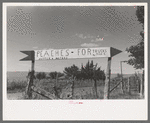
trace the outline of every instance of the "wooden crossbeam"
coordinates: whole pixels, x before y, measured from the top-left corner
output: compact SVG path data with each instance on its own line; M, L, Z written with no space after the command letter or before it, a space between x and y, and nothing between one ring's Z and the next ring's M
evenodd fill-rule
M49 99L53 99L51 100L55 99L59 99L57 97L50 93L40 88L33 86L31 86L32 91L33 91Z
M120 82L109 91L110 94L114 89L118 87L118 85L121 85L119 84L123 81Z

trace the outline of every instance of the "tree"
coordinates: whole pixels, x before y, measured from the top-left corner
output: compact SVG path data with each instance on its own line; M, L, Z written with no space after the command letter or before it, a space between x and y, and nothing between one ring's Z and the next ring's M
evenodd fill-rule
M93 59L90 64L89 60L88 62L87 62L85 67L82 66L81 69L81 74L84 78L85 79L89 79L87 80L91 79L89 80L94 80L94 86L95 90L96 98L98 97L97 92L97 80L105 80L105 75L104 71L102 71L100 67L97 67L97 63L95 66L93 63Z
M64 76L64 74L60 72L55 72L57 71L53 72L50 72L49 75L52 79L56 79L58 73L58 77L60 77Z
M139 22L142 23L142 24L144 30L144 6L138 6L136 11L136 15L138 19Z
M140 41L137 45L131 46L128 48L126 48L126 51L130 53L129 57L131 57L127 62L127 64L131 65L135 68L137 69L141 69L144 68L144 32L142 31L141 30L140 34L142 38L141 43ZM138 19L138 21L142 24L143 28L144 31L144 6L138 6L136 11L136 15Z
M56 70L55 72L50 72L49 75L51 78L52 79L56 79L57 74Z
M77 76L79 73L79 68L73 64L73 66L69 67L65 67L65 70L63 71L66 75L66 76L70 77L74 77L73 78Z
M46 77L46 73L44 72L40 72L36 74L36 78L40 80L43 79L47 78Z
M64 72L67 76L72 77L73 81L75 79L81 79L79 80L83 79L86 80L84 79L89 80L94 80L94 85L96 98L98 97L97 92L97 80L105 80L105 76L104 71L103 72L99 66L98 68L96 63L96 65L94 65L92 60L91 62L88 61L84 67L82 63L81 68L80 70L77 66L76 67L73 63L73 66L69 67L66 67L64 71Z

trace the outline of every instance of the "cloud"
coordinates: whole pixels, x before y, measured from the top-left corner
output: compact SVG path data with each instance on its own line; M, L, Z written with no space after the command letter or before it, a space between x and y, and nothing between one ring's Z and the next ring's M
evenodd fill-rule
M92 36L89 34L86 36L82 34L78 34L77 32L76 36L82 39L93 38L95 37L93 36Z
M93 36L92 37L89 33L87 36L82 35L84 34L78 34L77 32L76 36L82 39L92 39L91 42L95 42L104 41L104 38L100 38L99 34L97 37ZM96 39L93 39L94 38Z
M97 42L104 41L104 38L96 38L94 41L92 38L91 42Z
M85 43L80 45L83 47L95 47L99 46L99 45L92 43Z

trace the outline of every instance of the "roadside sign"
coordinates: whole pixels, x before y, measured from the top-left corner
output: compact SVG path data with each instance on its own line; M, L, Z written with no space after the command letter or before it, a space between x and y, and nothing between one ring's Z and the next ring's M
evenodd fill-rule
M92 58L107 57L111 57L121 52L123 52L119 50L111 47L99 47L97 48L85 48L69 49L58 49L42 50L25 51L21 51L21 52L27 54L25 55L29 55L28 56L22 59L21 60L21 61L30 60L50 60L65 59L69 59L86 58Z

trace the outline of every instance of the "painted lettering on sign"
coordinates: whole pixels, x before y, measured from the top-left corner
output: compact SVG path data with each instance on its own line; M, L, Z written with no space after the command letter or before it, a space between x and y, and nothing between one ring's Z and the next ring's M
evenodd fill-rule
M37 50L33 51L35 52L35 60L42 60L63 59L81 58L92 58L96 57L94 58L101 57L110 57L110 47L101 47L97 48L86 48L70 49L58 49L42 50Z

